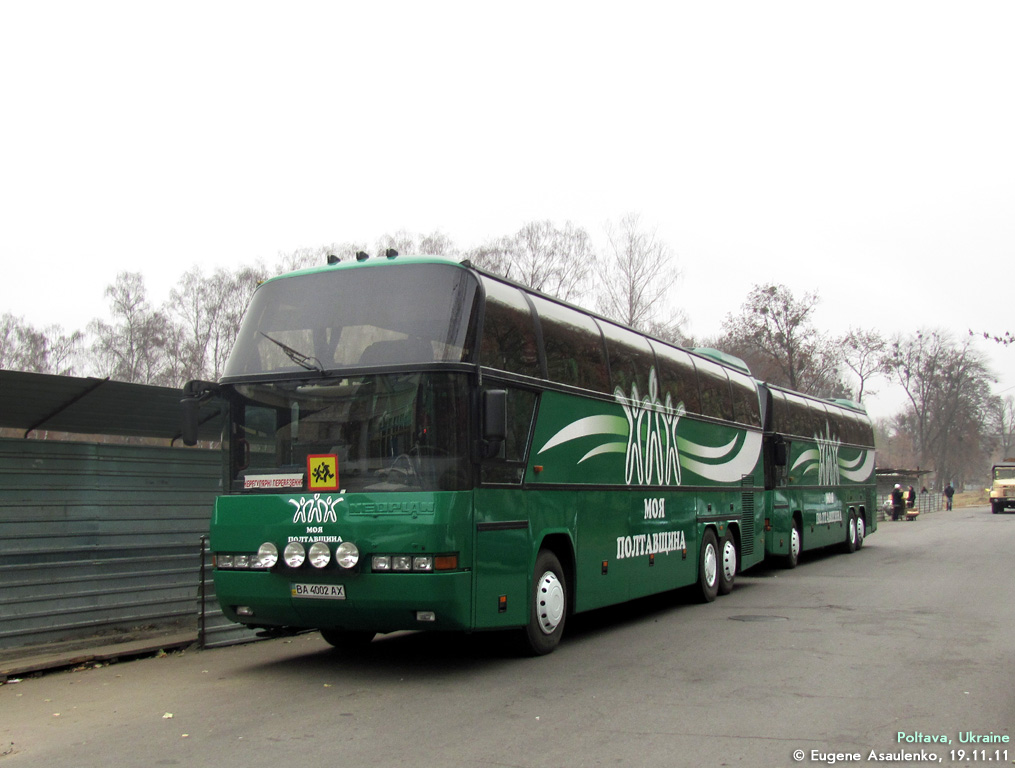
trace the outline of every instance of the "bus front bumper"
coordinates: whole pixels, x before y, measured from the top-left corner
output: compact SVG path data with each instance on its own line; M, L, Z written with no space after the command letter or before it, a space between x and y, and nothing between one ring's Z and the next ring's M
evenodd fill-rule
M471 601L471 572L413 574L409 573L362 574L353 572L347 576L314 574L216 570L214 576L216 595L227 619L255 627L282 627L294 629L313 629L320 628L359 631L388 632L407 629L472 630Z

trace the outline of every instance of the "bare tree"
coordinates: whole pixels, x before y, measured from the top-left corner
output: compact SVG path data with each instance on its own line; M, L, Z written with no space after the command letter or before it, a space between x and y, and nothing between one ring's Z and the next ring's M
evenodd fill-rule
M578 300L585 293L594 268L595 252L587 231L568 222L559 228L549 221L535 221L525 225L506 243L508 264L504 275L531 288L564 300Z
M887 340L874 330L852 329L840 340L838 345L842 352L842 360L845 366L851 370L859 382L853 399L862 403L864 395L875 395L875 391L869 389L867 385L870 380L879 376L887 375L889 369L888 356L889 345Z
M180 382L173 380L173 370L167 350L171 339L171 323L165 313L152 309L148 301L143 278L140 273L121 272L113 285L106 288L105 295L110 301L113 325L95 318L88 326L95 338L91 348L94 366L100 373L121 381L146 384L175 385Z
M423 255L454 257L458 256L458 250L453 240L447 235L435 229L432 233L424 235L420 238L417 253Z
M839 377L840 358L836 349L812 324L811 315L819 301L818 294L811 292L798 299L786 286L773 284L755 286L749 294L738 316L728 315L723 325L722 349L743 358L757 377L796 390L827 397L845 396L849 391Z
M615 226L611 224L606 227L608 251L599 264L598 299L599 310L605 315L636 329L648 331L653 326L664 335L677 336L684 321L683 314L676 311L664 312L666 298L673 285L680 277L673 253L669 246L658 238L655 232L644 229L637 214L628 214Z
M1015 453L1015 402L1015 397L1009 395L1003 398L995 397L990 406L991 429L997 436L999 453L1002 458L1012 457Z
M403 229L391 234L386 234L377 240L376 254L383 257L390 248L402 255L422 255L454 257L458 254L458 250L453 240L447 235L438 229L428 234L418 235Z
M400 254L414 254L419 252L418 245L418 238L415 234L403 229L391 234L386 234L377 239L376 250L377 255L384 255L390 248L396 251Z
M969 341L958 346L946 332L925 330L908 337L898 337L892 344L891 366L893 375L902 386L909 400L909 407L906 417L913 433L921 467L933 466L936 470L938 485L967 473L973 476L987 459L990 440L985 430L991 398L989 385L993 377L982 354L973 349Z
M222 305L219 296L211 280L206 279L200 267L196 267L182 275L176 286L169 293L169 311L180 324L179 341L173 345L178 378L184 381L206 377L208 346Z
M56 324L39 331L19 317L6 312L0 319L0 368L12 370L62 375L68 375L73 372L75 359L80 350L83 335L79 330L65 336L61 327Z
M509 236L493 240L464 252L462 256L472 264L479 268L506 278L510 278L511 268L511 259L513 251L513 241Z
M975 332L970 328L969 333L970 336L977 336L981 335L986 340L995 342L1004 346L1008 346L1015 342L1015 335L1013 335L1008 331L1006 331L1002 334L997 334L989 332Z

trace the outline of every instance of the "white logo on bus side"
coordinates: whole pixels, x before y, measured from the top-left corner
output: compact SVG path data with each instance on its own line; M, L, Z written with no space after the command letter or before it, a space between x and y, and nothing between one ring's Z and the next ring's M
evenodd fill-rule
M652 554L667 554L671 552L682 551L686 549L686 544L684 532L680 530L656 533L617 537L617 560Z
M665 499L659 498L655 499L644 499L644 519L656 519L665 518Z

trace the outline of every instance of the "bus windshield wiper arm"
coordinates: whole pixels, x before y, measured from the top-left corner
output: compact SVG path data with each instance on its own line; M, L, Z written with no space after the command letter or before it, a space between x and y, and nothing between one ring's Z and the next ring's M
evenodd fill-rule
M306 369L316 371L320 373L324 372L323 366L318 359L304 354L260 331L261 335L281 348L291 360Z

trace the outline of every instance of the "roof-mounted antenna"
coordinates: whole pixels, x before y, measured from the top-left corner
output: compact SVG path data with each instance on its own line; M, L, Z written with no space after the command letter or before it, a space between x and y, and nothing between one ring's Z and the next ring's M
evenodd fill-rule
M357 261L360 262L367 260L369 256L366 252L362 251L358 251L355 256Z
M397 250L392 248L387 249L385 254L388 259L394 259L399 255Z
M335 254L330 254L330 252L327 256L327 265L333 265L338 263L341 261L340 257Z

